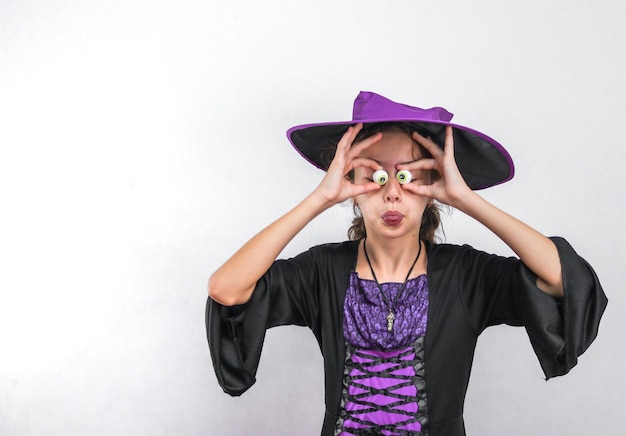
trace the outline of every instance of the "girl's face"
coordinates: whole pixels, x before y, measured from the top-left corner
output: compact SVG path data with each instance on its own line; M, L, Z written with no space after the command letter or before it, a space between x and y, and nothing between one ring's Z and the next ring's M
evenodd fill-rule
M388 180L379 190L356 196L355 200L360 208L368 236L378 234L391 238L395 238L407 235L418 236L423 212L428 202L428 198L414 194L402 188L396 177L397 172L396 165L411 162L423 158L421 151L413 139L403 132L386 132L380 141L374 144L364 151L361 156L378 162L389 175ZM362 184L372 180L374 171L369 168L360 167L355 169L354 178L354 184ZM410 183L431 184L431 171L412 171L412 179Z

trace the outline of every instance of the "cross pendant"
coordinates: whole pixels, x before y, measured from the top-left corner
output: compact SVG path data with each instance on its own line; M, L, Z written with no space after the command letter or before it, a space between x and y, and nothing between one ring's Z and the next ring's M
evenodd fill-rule
M393 330L393 326L395 317L393 313L390 308L387 318L386 316L387 322L387 328L388 332L392 332Z

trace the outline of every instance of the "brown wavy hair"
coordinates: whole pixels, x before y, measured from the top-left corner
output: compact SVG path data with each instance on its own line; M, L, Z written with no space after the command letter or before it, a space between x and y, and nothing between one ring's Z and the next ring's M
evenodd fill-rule
M436 232L441 224L440 214L441 210L439 204L433 201L430 201L424 211L422 217L420 229L420 239L431 242L437 242ZM377 133L396 132L405 133L412 139L412 133L415 128L403 123L377 123L373 124L365 125L356 137L355 142L358 142L371 136ZM367 235L365 225L361 212L357 204L353 204L354 217L351 226L348 231L348 235L349 239L353 240L364 239ZM423 156L428 157L432 155L422 146L414 141L419 148ZM348 176L353 182L355 173L351 172ZM439 176L434 170L433 179Z

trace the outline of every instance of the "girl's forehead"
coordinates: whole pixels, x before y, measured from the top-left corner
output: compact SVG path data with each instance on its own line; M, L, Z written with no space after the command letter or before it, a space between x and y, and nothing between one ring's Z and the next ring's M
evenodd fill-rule
M410 137L403 133L389 132L391 133L384 133L382 139L369 147L362 152L361 156L378 161L380 163L401 163L413 161L423 157L419 145Z

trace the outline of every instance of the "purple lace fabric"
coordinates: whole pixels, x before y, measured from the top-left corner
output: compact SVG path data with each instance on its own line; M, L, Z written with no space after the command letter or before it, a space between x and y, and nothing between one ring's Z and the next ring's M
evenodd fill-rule
M426 275L421 275L408 281L402 296L393 309L395 317L392 333L387 331L387 315L389 309L382 296L376 282L372 280L359 279L357 272L351 272L350 281L344 302L344 338L352 346L358 348L384 350L395 349L412 345L417 339L425 334L427 322L428 296L427 280ZM381 287L386 296L388 301L393 302L402 287L402 283L382 283Z
M339 435L423 435L423 425L427 423L427 411L424 378L423 344L427 322L428 294L427 277L423 275L408 281L405 290L393 308L395 319L392 333L387 331L387 316L388 308L375 281L360 279L356 273L352 273L344 302L344 338L347 342L343 391L340 416L335 433ZM402 283L386 283L381 286L387 297L387 301L393 301L402 287Z

